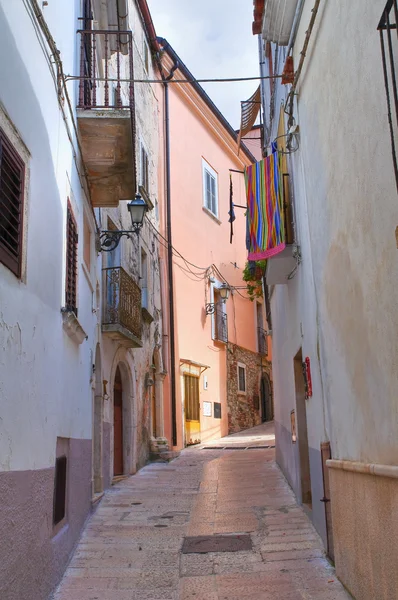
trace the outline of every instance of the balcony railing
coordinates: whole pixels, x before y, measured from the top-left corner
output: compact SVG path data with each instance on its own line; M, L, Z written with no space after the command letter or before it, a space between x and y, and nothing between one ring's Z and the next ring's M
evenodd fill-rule
M228 333L227 314L223 312L221 307L216 306L214 314L214 339L221 342L226 343L228 342Z
M398 138L398 130L397 126L398 120L398 97L396 65L398 50L398 0L388 0L386 4L380 21L378 27L380 34L382 61L387 103L388 118L390 133L392 157L397 189L398 191L398 164L396 147ZM393 102L394 109L390 108Z
M268 342L267 335L266 331L262 328L258 326L257 330L258 350L259 354L266 356L268 355Z
M90 187L90 197L93 207L117 207L122 199L134 197L137 185L136 128L134 86L133 44L131 31L115 31L87 29L78 30L80 46L80 63L78 109L77 113L83 160L86 166Z
M78 108L89 109L134 109L134 75L132 31L120 31L85 29L77 31L80 37L80 60L79 99Z
M114 268L108 268L103 270L104 286L103 320L102 321L105 330L112 333L116 332L122 336L129 337L130 333L139 343L141 338L142 325L141 306L141 289L121 266Z

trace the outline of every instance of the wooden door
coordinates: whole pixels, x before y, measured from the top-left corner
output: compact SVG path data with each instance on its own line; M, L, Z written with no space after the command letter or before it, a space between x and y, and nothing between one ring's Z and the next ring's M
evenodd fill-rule
M122 385L119 367L116 372L114 386L114 475L123 475L123 414L122 391Z
M199 378L191 375L184 375L184 396L185 418L185 445L191 445L200 442L200 411L199 388Z
M324 504L325 508L325 515L327 535L327 552L332 561L334 562L334 549L333 536L332 517L330 495L329 470L326 464L326 461L331 458L331 453L330 442L325 442L321 444L322 469L323 473L323 488L324 492L323 497L321 500Z
M261 416L262 418L262 422L271 421L273 418L273 412L270 382L268 376L263 376L261 380L261 404L262 412Z

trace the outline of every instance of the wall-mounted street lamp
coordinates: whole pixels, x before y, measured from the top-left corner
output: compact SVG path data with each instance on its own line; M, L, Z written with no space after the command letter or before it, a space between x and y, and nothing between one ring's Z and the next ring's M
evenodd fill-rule
M138 235L143 224L144 216L148 209L148 206L144 199L137 193L134 200L132 200L127 204L127 208L130 214L132 225L131 230L106 230L102 231L99 237L99 250L108 252L114 250L119 244L121 237L125 236L130 237L133 232Z
M227 283L223 283L217 290L219 293L222 302L224 303L228 300L230 293L230 288ZM208 303L205 305L205 309L206 315L210 315L215 313L216 307L216 303Z

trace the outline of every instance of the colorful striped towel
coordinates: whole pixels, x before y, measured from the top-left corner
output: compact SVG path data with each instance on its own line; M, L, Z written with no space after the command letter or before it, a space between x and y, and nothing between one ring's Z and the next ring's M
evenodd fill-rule
M279 154L275 152L269 156L245 169L245 178L248 210L247 211L247 225L249 237L248 260L256 261L271 257L281 252L285 247L285 235L283 213L283 190L282 177L279 165Z

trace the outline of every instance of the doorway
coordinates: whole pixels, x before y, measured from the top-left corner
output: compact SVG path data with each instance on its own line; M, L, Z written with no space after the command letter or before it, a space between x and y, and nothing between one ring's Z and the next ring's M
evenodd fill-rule
M269 377L266 373L262 375L260 387L261 407L261 416L262 422L273 421L273 409L271 389L271 385Z
M294 359L294 372L296 400L296 422L297 438L299 450L301 490L301 502L312 509L312 499L309 454L306 407L305 388L303 372L303 361L302 352L301 348Z
M113 392L114 404L114 476L123 475L124 471L123 456L123 394L121 373L119 367L117 367L115 376Z
M185 445L187 446L200 442L200 411L199 388L199 377L191 375L184 374L183 378L184 380L184 396L185 418Z

